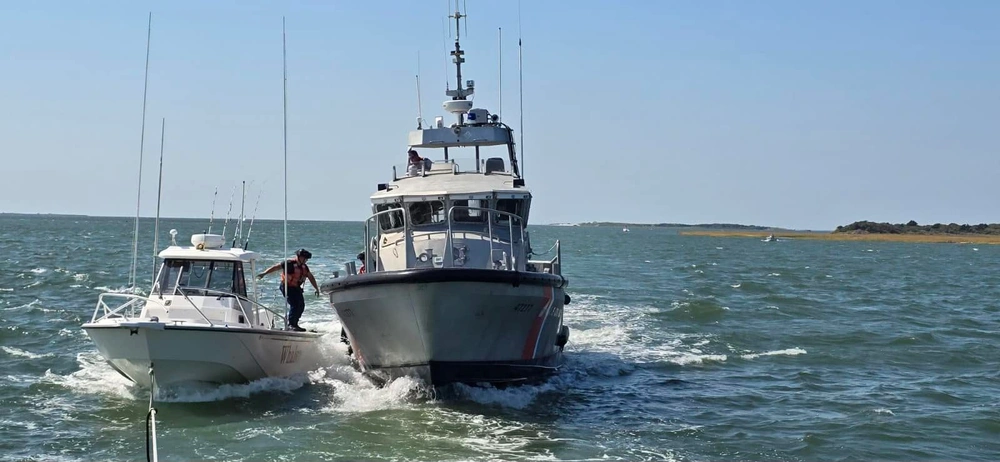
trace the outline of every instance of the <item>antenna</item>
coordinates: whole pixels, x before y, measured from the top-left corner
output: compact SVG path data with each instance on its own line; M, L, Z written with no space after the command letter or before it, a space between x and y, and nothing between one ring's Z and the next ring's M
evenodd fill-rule
M520 152L521 156L520 169L520 177L524 179L524 143L523 139L524 135L523 108L523 79L522 56L521 22L521 2L518 0L518 60L519 82L519 95L520 141Z
M420 54L418 50L417 55L417 65L416 84L418 113L417 122L417 129L421 131L423 122L422 115L422 110L420 80L419 76L420 70Z
M498 115L500 120L504 120L502 118L502 61L503 63L502 54L502 27L498 29Z
M210 214L210 222L207 233L209 234L211 233L212 225L214 221L214 209L217 197L218 191L218 187L216 187L215 190L213 197L211 213Z
M133 259L129 275L129 287L134 291L137 280L136 276L138 259L138 234L141 197L142 171L143 159L146 110L150 48L151 34L151 20L152 14L150 11L148 19L146 55L145 63L141 129L139 159L138 179L136 209L136 215L134 224L133 247Z
M247 251L250 240L250 236L252 232L252 228L254 223L256 214L259 206L259 202L262 194L263 188L263 184L258 192L258 196L256 201L249 226L247 232L246 240L244 242L243 249Z
M444 74L446 81L446 92L450 90L450 84L447 75L448 62L447 57L448 56L447 49L447 41L446 36L450 37L450 30L447 26L446 19L442 17L442 55L444 58ZM450 15L450 0L449 1L449 13Z
M285 20L283 16L282 21L282 52L283 106L283 195L284 199L283 222L283 240L282 271L287 273L288 269L288 204L287 181L288 147L287 138L287 61ZM284 277L284 294L288 294L288 277ZM284 297L286 315L289 313L288 297ZM288 320L286 316L285 321L286 329L288 325Z
M229 204L229 208L226 215L226 219L224 223L223 233L222 231L223 240L225 240L226 231L230 217L232 209L234 199L235 195L235 190L236 186L234 185L232 189Z
M154 224L153 249L153 259L152 284L155 285L156 271L156 258L158 246L158 231L162 190L163 157L165 133L165 118L163 118L161 122L161 138L159 164L159 175L157 197L156 217Z
M445 103L446 110L455 114L458 120L458 125L464 125L464 113L471 108L471 102L465 103L467 97L474 94L473 82L470 79L466 88L463 88L463 83L461 69L461 64L465 62L464 53L460 46L461 24L461 20L464 16L458 8L458 4L456 0L456 11L448 18L454 18L456 28L455 49L449 53L453 57L452 61L456 66L456 74L457 86L455 90L447 90L446 95L452 98L452 101Z

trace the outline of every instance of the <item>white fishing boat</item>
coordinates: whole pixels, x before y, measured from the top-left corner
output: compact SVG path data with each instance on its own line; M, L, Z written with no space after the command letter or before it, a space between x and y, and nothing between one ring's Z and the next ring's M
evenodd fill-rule
M425 154L413 156L404 177L393 173L393 181L380 185L371 198L372 214L365 223L366 273L349 275L322 284L345 329L344 334L362 371L379 382L402 376L414 376L436 386L455 382L506 384L530 382L554 373L563 363L562 352L569 338L569 328L563 325L563 307L570 300L565 292L568 282L561 272L560 244L556 240L551 259L534 259L527 227L532 195L518 166L512 129L487 110L473 107L474 81L462 81L461 66L464 60L457 33L452 54L457 70L457 85L446 93L445 110L455 115L458 121L446 127L439 116L433 126L409 132L409 146ZM494 150L501 155L480 160L482 155ZM465 160L456 158L462 153L476 157ZM463 14L455 12L456 29ZM437 151L433 159L427 153Z
M255 274L256 253L242 248L225 246L221 234L196 234L191 237L191 246L171 245L158 254L162 261L158 275L148 296L124 293L101 293L92 320L82 326L112 367L133 382L148 387L150 366L155 365L157 386L163 386L194 382L218 384L247 382L265 377L287 376L312 370L320 366L319 333L286 331L283 316L258 302L256 280L244 274Z
M776 242L779 240L773 234L769 234L765 239L762 239L763 242Z

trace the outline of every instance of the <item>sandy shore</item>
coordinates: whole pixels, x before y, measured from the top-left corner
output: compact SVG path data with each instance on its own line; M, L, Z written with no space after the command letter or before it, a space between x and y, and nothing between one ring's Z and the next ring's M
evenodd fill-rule
M993 235L955 234L860 234L817 232L799 232L793 231L779 232L757 231L728 231L692 230L690 231L681 231L680 235L723 237L734 237L757 238L762 239L771 234L778 238L850 241L878 241L901 242L943 243L974 244L1000 244L1000 236Z

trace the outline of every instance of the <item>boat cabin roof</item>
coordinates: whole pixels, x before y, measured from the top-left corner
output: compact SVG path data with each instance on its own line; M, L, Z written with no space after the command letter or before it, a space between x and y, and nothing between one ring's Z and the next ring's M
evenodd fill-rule
M161 259L205 260L222 261L244 261L248 262L256 260L258 256L257 253L239 248L205 249L201 249L191 246L170 246L161 251L158 255Z
M434 161L430 169L421 174L399 178L387 184L385 188L370 196L373 203L393 202L401 198L426 199L436 199L442 196L463 196L469 199L483 198L496 196L502 198L523 198L531 196L530 190L523 186L515 186L515 177L509 172L492 172L488 174L474 171L462 172L453 161Z

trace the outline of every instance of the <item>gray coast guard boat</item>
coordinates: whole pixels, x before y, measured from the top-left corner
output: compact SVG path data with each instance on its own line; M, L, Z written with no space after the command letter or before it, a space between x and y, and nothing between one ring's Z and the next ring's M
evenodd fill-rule
M366 273L356 275L348 263L347 276L328 281L322 287L343 324L345 337L362 371L379 382L402 376L415 376L435 386L454 382L508 384L535 381L555 372L562 363L562 351L569 338L569 330L562 322L568 281L561 273L560 243L556 240L551 260L533 260L527 224L532 196L519 172L512 129L486 110L472 107L473 81L463 83L461 73L464 52L457 37L452 55L457 69L457 88L446 92L450 98L443 107L457 117L457 122L447 127L440 116L430 128L419 127L409 134L409 145L424 155L433 150L441 154L434 159L412 160L401 178L394 167L392 182L380 185L371 197L373 212L365 224ZM474 159L458 160L453 156L462 152L475 155ZM489 151L501 153L501 157L480 158ZM464 15L456 11L456 22Z

